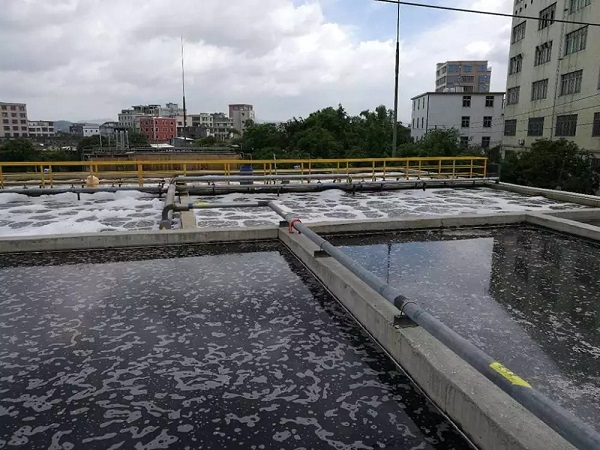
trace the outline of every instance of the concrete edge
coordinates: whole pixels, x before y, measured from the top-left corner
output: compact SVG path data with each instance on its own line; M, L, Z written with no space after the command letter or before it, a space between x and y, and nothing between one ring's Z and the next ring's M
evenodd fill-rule
M598 196L562 191L525 186L507 183L497 182L499 183L486 183L487 186L494 189L509 191L526 195L539 195L554 200L579 204L595 207L600 207L600 197Z
M558 210L554 210L547 212L540 213L546 216L550 216L557 217L574 220L582 220L595 219L600 220L600 208L582 208L580 209Z
M600 241L600 227L564 218L547 215L533 213L527 215L525 221L528 223L571 235L596 241Z
M436 404L443 411L454 420L476 445L484 450L527 449L553 450L573 448L569 443L464 361L420 327L400 328L394 325L394 317L399 314L399 310L370 288L340 264L331 258L315 258L313 252L319 248L303 236L289 233L282 229L279 233L279 238L313 273L409 374Z
M278 232L277 225L267 226L236 228L156 231L110 232L56 235L45 235L26 237L10 237L0 238L0 254L9 253L98 249L154 246L244 241L278 240Z
M397 218L391 218L364 220L326 222L310 223L310 228L318 234L333 234L381 232L406 230L427 229L450 227L458 227L496 225L509 225L519 223L525 221L525 213L519 212L506 212L506 213L483 215L464 215L442 216L423 218L418 217L401 219Z

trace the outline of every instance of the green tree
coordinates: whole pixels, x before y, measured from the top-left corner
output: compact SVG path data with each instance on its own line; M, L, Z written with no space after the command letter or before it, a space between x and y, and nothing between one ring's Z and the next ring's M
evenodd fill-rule
M150 147L150 145L147 137L144 135L140 133L134 132L130 132L129 135L129 144L131 148Z
M313 158L336 158L343 157L343 146L335 137L333 133L324 128L316 126L307 129L298 133L294 136L294 142L292 146L293 150L307 153Z
M199 147L210 147L214 146L218 144L216 137L212 136L208 136L203 138L198 139L195 141L195 145Z
M600 185L600 178L597 172L591 167L591 155L580 150L578 146L573 142L562 139L557 141L543 140L538 140L532 146L531 150L515 155L508 156L502 164L502 181L550 189L561 189L574 192L594 194Z
M10 140L1 147L0 148L0 161L7 162L12 162L35 161L39 160L40 153L29 140L20 138L18 139Z

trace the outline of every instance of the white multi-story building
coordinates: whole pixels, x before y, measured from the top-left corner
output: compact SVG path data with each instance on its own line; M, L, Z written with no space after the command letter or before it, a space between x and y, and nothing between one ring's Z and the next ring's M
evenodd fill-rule
M95 136L96 135L100 135L100 126L96 124L84 123L77 123L70 126L70 133L85 137Z
M437 92L428 92L412 98L412 115L411 138L416 141L420 141L429 131L437 129L449 129L454 128L460 131L461 145L488 148L501 144L503 129L503 109L504 93L500 92L473 93Z
M490 87L492 70L488 65L488 60L471 60L469 61L447 61L443 63L438 63L436 67L436 92L490 92Z
M230 104L229 107L229 118L233 120L233 127L241 133L243 133L246 128L246 124L248 120L255 121L255 113L253 109L253 105L245 104Z
M28 121L28 132L30 137L37 137L39 138L55 136L54 122L50 121Z
M217 138L217 140L224 141L233 137L234 124L232 119L228 117L222 113L212 113L212 120L213 124L210 130L210 135L211 135Z
M503 150L517 150L530 148L534 141L542 138L553 139L564 138L575 142L582 148L600 155L600 51L600 28L572 23L557 23L555 19L573 22L600 22L600 2L589 0L538 0L531 2L524 0L515 0L514 15L538 16L541 20L531 20L515 17L513 21L508 73Z
M10 103L0 102L0 114L2 122L0 128L0 138L21 137L27 137L29 132L27 112L27 108L26 104L20 103Z

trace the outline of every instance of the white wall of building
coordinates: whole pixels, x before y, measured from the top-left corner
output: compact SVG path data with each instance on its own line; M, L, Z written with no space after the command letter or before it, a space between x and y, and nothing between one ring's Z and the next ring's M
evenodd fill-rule
M569 54L566 46L568 34L582 28L582 25L552 22L543 27L536 22L516 17L512 22L513 29L526 21L524 38L511 40L509 60L518 57L522 58L521 66L507 75L507 90L519 87L519 98L517 103L506 105L505 118L513 131L506 132L503 141L505 150L518 150L530 148L535 141L542 138L557 139L564 136L557 136L557 116L577 115L576 135L563 138L573 141L586 150L594 152L600 157L600 134L594 132L594 119L600 117L600 27L588 26L585 48ZM524 0L516 0L513 12L517 15L539 16L543 10L556 4L555 18L569 21L588 22L600 22L600 2L595 1L572 13L571 8L574 4L585 5L586 1L566 0L538 0L532 3ZM561 77L565 74L582 70L581 85L579 92L568 94L561 93ZM549 61L536 65L536 48L552 41L552 48ZM545 98L534 100L532 96L532 83L542 80L548 80L547 92ZM543 119L543 131L541 135L529 127L530 119Z
M503 131L503 105L504 93L426 93L420 96L413 98L411 132L411 137L416 141L420 141L428 131L439 129L447 129L456 128L462 137L468 138L469 146L482 146L485 138L489 138L490 148L502 143ZM463 119L468 117L468 126L464 126Z
M55 135L54 122L48 121L28 121L29 133L29 137L49 137Z
M20 103L8 103L0 102L0 137L27 137L29 132L28 123L27 108L26 104Z

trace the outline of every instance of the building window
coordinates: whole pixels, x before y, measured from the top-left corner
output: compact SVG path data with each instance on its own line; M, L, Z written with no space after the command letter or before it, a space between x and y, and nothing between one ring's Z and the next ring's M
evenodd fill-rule
M424 117L422 117L421 120L421 128L424 128Z
M7 110L7 106L6 105L2 105L1 109L5 111Z
M571 14L576 12L591 4L591 0L570 0L569 9L569 13Z
M534 63L535 67L536 66L547 63L551 60L552 46L552 40L541 45L536 47Z
M460 146L463 148L467 148L469 144L469 137L467 136L461 136L460 139Z
M588 26L585 26L566 35L565 54L566 55L572 54L584 50L586 47Z
M582 76L582 70L572 72L565 74L561 76L561 88L560 95L565 95L579 93L581 92Z
M492 125L492 116L484 116L483 119L483 127L486 128L490 128Z
M526 22L522 22L514 27L512 33L512 38L511 42L514 43L518 42L523 39L524 39L526 30Z
M14 126L12 127L14 131L18 131L19 129L19 127L18 126Z
M474 76L470 75L471 76L464 76L464 75L460 77L460 82L467 83L473 83L474 81Z
M516 136L516 131L517 121L516 119L513 119L509 120L505 120L504 133L505 136Z
M549 26L554 23L556 8L556 2L554 4L544 9L540 12L539 19L540 17L539 24L539 31Z
M548 79L537 81L532 83L532 93L531 100L533 101L545 99L547 98L548 83Z
M10 110L12 111L16 111L16 106L12 105L14 106L10 106Z
M488 70L488 69L487 65L479 65L478 67L478 71L483 72L487 72Z
M519 103L520 90L520 86L516 86L518 87L511 88L507 90L507 105L515 104Z
M17 113L11 113L11 117L17 117Z
M544 117L539 117L537 118L530 118L528 122L528 136L543 136L544 122Z
M470 65L465 65L462 67L464 72L472 72L472 66Z
M596 137L600 136L600 112L596 112L595 114L594 112L594 119L593 123L592 136Z
M471 96L463 96L463 107L471 107Z
M414 130L415 126L415 120L413 117L412 122L412 127Z
M448 68L448 72L458 72L460 71L460 67L457 65L449 65Z
M512 74L516 73L521 72L522 68L522 64L523 58L522 54L520 54L510 58L509 69L509 75Z
M26 114L25 113L21 113L18 115L22 118L26 118Z
M10 131L10 126L4 126L4 130L6 131Z
M482 138L481 145L482 148L486 148L486 149L490 147L490 145L491 137L487 136L483 136Z
M462 116L461 121L461 127L464 128L469 128L470 124L470 116Z
M557 137L566 136L576 136L577 120L577 114L573 114L571 115L567 115L557 116L556 125L556 129L555 134Z
M494 107L494 96L486 96L485 106L488 107Z

